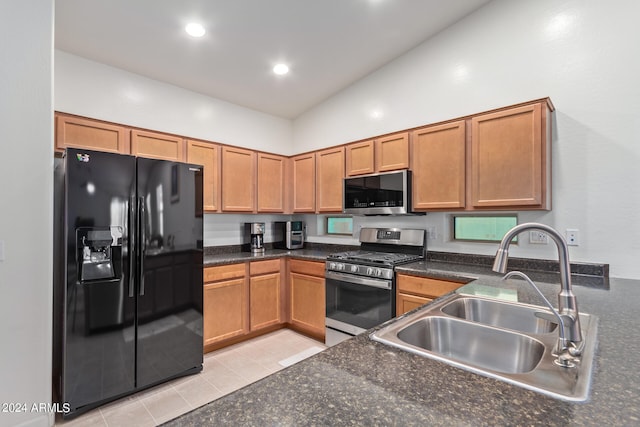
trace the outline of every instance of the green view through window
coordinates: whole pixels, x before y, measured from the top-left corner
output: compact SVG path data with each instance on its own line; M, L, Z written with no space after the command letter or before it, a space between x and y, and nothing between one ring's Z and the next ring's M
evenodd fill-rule
M326 219L326 233L336 235L352 235L353 231L353 217L342 217L328 216Z
M499 242L509 229L517 225L517 215L503 215L499 216L453 216L453 227L454 231L453 236L453 240L479 241L486 242ZM512 242L517 242L517 236Z

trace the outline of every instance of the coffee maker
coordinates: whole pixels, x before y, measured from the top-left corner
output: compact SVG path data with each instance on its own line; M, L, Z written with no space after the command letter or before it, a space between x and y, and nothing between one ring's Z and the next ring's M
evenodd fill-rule
M245 223L244 238L245 242L244 249L254 254L261 254L265 252L264 245L264 241L265 223L260 223L255 222L251 223Z

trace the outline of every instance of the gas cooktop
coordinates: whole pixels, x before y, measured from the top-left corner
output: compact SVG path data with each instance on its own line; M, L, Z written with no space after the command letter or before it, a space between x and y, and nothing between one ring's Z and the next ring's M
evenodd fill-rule
M348 261L369 264L391 266L418 260L423 259L423 256L414 254L386 252L359 250L353 251L343 252L332 254L328 257L328 260L345 262Z

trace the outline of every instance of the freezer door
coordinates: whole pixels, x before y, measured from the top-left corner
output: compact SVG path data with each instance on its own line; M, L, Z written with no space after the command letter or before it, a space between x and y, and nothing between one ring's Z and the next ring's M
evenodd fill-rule
M202 173L200 167L168 161L137 158L137 195L139 232L138 245L139 281L137 291L138 338L137 357L137 387L142 388L192 371L196 372L202 369L203 352L202 317L203 261L202 242Z
M68 149L65 156L63 186L56 193L56 204L62 206L61 221L56 223L56 236L64 236L64 256L56 255L56 271L62 271L54 278L55 312L55 349L62 354L54 357L56 372L61 371L61 400L70 404L73 412L135 390L135 297L129 262L130 203L135 190L135 157L83 150Z

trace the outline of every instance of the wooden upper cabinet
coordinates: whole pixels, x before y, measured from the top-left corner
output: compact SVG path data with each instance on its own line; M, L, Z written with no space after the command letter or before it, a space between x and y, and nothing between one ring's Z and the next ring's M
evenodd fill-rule
M105 123L99 121L60 114L56 114L56 136L55 147L56 151L61 151L68 147L89 149L99 151L126 154L130 154L130 141L129 132L126 127Z
M346 175L351 176L404 169L409 168L409 132L401 132L372 140L354 143L346 145L345 149L346 165Z
M160 133L137 130L131 130L131 154L141 157L184 162L185 154L185 149L184 140L180 137Z
M285 203L284 184L286 157L262 153L258 153L257 158L257 212L268 212L283 213L285 209Z
M343 179L345 175L345 162L344 147L335 147L329 149L316 152L316 169L317 173L316 180L316 204L317 212L342 212L343 198Z
M375 157L374 153L375 147L374 140L367 141L349 144L345 147L346 167L346 175L350 176L374 173L375 171Z
M409 168L409 132L402 132L375 139L375 153L376 171L381 172L405 169Z
M215 144L201 141L187 140L187 162L193 164L198 164L203 166L203 208L205 212L214 212L219 211L220 207L220 146Z
M291 158L291 170L293 189L291 196L292 212L315 212L315 180L316 172L315 153L308 153Z
M478 116L472 117L471 158L471 202L475 208L516 207L539 209L550 209L550 174L550 104L545 101L527 105L514 107Z
M418 210L439 209L455 209L465 207L465 174L466 143L465 120L445 124L425 127L412 132L412 151L411 168L413 173L412 192L413 208Z
M256 152L225 145L222 149L222 173L221 177L222 183L222 210L228 212L255 212Z

